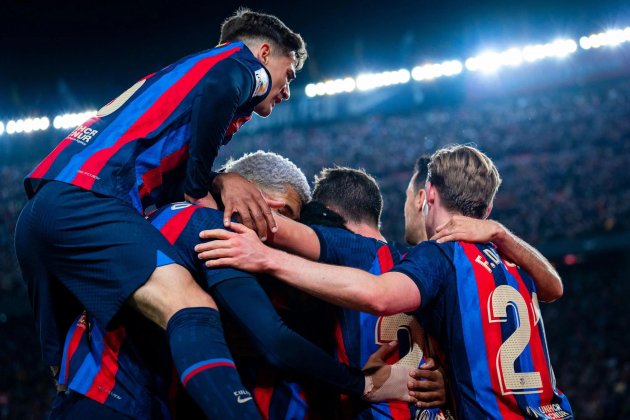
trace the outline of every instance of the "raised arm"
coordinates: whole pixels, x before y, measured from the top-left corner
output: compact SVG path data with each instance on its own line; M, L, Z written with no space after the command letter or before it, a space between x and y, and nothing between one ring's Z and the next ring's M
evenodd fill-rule
M555 269L545 257L533 247L514 234L498 222L491 220L481 220L463 216L455 215L446 223L438 227L435 234L431 239L441 243L449 241L492 242L497 246L499 252L513 262L517 264L533 277L535 281L538 297L542 301L551 302L560 298L563 293L563 286L561 278Z
M412 311L420 307L420 293L414 282L404 274L395 272L375 276L362 270L317 263L265 246L252 230L242 225L233 223L234 233L220 229L205 232L206 237L216 239L207 244L206 250L199 254L199 259L205 259L207 267L234 267L245 271L266 273L305 292L336 305L380 315L387 315Z

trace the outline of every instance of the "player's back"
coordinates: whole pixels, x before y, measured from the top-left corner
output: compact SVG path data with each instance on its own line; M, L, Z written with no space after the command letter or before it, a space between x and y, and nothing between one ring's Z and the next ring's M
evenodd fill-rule
M71 184L128 202L139 212L156 203L165 185L178 183L183 178L191 140L200 124L195 119L193 107L199 106L201 96L207 93L208 79L219 78L227 85L232 82L230 74L243 70L244 90L251 90L243 94L247 101L237 109L228 128L224 122L219 123L226 138L217 139L205 150L207 155L199 158L213 160L221 143L227 141L240 125L251 117L254 103L265 95L256 91L255 74L266 71L242 42L234 42L188 56L160 70L141 79L115 99L100 109L96 115L72 131L25 179L25 187L30 198L45 181L53 180ZM202 123L207 127L214 115L205 115ZM206 137L200 140L210 142Z
M534 281L530 276L514 264L501 258L491 244L477 244L462 242L437 243L429 242L414 247L395 270L409 274L413 278L430 279L417 281L422 297L422 307L416 314L430 333L436 337L447 358L448 367L454 383L453 390L458 418L500 418L511 419L534 418L573 418L568 400L556 387L553 371L550 364L543 323L538 303Z
M262 418L269 419L330 418L334 413L336 395L312 380L307 380L298 374L291 375L273 368L260 354L259 343L253 342L250 336L240 326L227 309L222 315L226 339L244 385L250 390ZM223 212L183 202L165 206L150 215L149 220L177 250L181 264L194 274L197 280L205 290L209 291L219 283L231 277L240 277L236 270L227 268L215 269L206 268L203 261L198 258L193 246L200 242L199 231L206 229L223 229ZM259 283L268 294L278 313L290 328L317 344L322 344L320 330L324 327L321 322L321 313L318 309L322 303L296 290L271 279L264 279Z
M346 308L334 308L336 315L335 335L337 346L337 357L344 363L359 367L364 366L368 359L381 345L397 339L399 343L399 352L390 359L387 363L401 363L413 370L424 362L424 352L426 345L425 335L417 321L407 314L400 314L389 316L378 316ZM312 227L318 236L321 245L320 258L321 262L358 268L377 275L389 271L400 259L400 254L394 246L378 240L353 233L344 229L313 225ZM342 413L345 418L376 419L386 418L405 419L419 417L431 419L441 414L441 409L424 410L418 413L416 408L405 403L395 402L372 404L356 401L342 400Z

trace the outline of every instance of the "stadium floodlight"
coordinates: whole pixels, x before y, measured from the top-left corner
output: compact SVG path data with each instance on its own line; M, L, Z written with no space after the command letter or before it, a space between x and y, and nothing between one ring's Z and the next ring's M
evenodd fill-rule
M40 117L39 130L43 131L47 130L50 126L50 120L46 117L42 117L41 119Z
M510 48L510 49L500 52L489 51L474 57L467 59L465 63L466 67L469 71L493 72L501 67L508 66L512 66L512 67L520 65L523 61L523 53L521 49L517 48Z
M511 48L507 50L500 53L500 61L503 66L517 66L523 63L523 58L521 49L517 48Z
M353 78L347 78L343 79L330 80L324 83L325 95L333 95L338 94L344 92L352 92L356 88L356 84Z
M11 120L7 122L6 126L2 125L0 132L1 135L5 131L8 135L24 133L29 133L37 131L42 131L48 129L50 125L50 120L46 117L36 117L34 118L30 117L23 119Z
M586 50L593 48L599 48L605 46L616 46L622 43L630 41L630 26L623 29L612 29L605 32L593 34L581 37L579 41L580 47Z
M86 111L87 112L78 113L64 114L56 116L53 120L53 124L54 128L59 129L66 129L73 128L81 124L87 120L95 116L97 111L96 110Z
M23 130L25 133L29 133L33 131L34 131L35 126L35 122L34 119L30 118L28 118L23 121Z
M306 85L305 90L305 94L309 97L315 97L317 94L317 89L315 84L311 83L310 83Z
M473 71L492 72L498 69L501 65L501 57L499 53L492 51L488 51L473 57L468 58L465 62L465 66L469 71Z
M570 39L560 39L555 41L550 44L544 45L548 52L547 57L559 57L561 58L573 53L577 50L577 44L574 40Z
M381 87L407 83L411 77L409 70L403 69L396 71L389 71L378 73L372 73L359 75L356 80L356 85L359 90L368 90Z
M367 73L358 75L356 79L356 88L362 91L371 90L376 88L407 83L411 80L411 73L406 69L401 69L396 71L389 71L378 73Z
M2 135L3 134L5 130L5 126L3 122L0 121L0 135Z
M457 60L450 60L452 61L447 61L437 64L427 64L420 66L413 67L411 74L414 80L418 81L431 80L441 77L448 76L453 76L462 72L463 66L461 62Z
M25 131L25 121L22 119L18 119L15 123L15 133L21 133Z
M9 120L7 124L6 129L7 134L11 135L15 133L16 132L15 128L16 122L13 120Z
M466 68L470 71L480 71L491 72L505 66L518 66L524 62L533 62L547 58L556 57L561 58L573 53L577 50L577 43L571 39L559 39L550 43L542 44L528 45L521 49L517 48L511 48L502 52L496 52L490 51L466 60Z
M320 82L316 84L308 84L305 88L305 94L309 97L328 95L335 95L341 93L346 93L354 91L356 87L356 83L354 79L350 77L342 79L329 80L324 82Z
M463 64L458 60L449 60L451 61L446 61L442 63L441 64L442 72L444 76L454 76L460 74L463 70Z

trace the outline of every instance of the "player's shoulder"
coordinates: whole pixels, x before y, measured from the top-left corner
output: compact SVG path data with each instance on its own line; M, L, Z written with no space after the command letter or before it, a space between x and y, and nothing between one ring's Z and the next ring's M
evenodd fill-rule
M271 77L268 71L263 65L242 42L236 42L233 44L242 47L230 57L233 61L237 63L253 78L254 86L252 93L252 97L266 96L270 90L271 84Z
M317 224L308 224L316 233L320 233L324 235L330 236L349 237L349 235L355 235L347 229L340 227L336 227Z
M321 240L328 241L332 240L339 241L377 248L386 244L385 242L369 237L364 236L353 232L345 228L320 225L309 225L316 233Z
M186 202L178 202L166 205L158 209L149 215L148 220L155 226L159 228L167 223L185 224L190 221L193 220L204 225L205 229L223 228L223 212L215 209L197 205Z
M404 255L404 259L437 259L435 258L445 259L452 263L456 242L451 242L439 243L433 240L426 240L410 248Z

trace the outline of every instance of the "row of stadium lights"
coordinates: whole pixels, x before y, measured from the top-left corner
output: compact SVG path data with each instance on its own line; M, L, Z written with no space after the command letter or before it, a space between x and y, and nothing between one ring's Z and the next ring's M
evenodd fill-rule
M305 92L308 97L331 95L361 91L366 91L382 87L408 83L412 79L416 81L428 81L443 77L454 76L462 73L465 69L471 72L494 72L502 67L515 67L525 63L530 63L549 58L561 58L577 52L578 44L572 39L560 39L550 43L525 46L524 48L513 48L500 52L489 51L467 59L464 63L458 60L454 60L414 67L411 71L404 69L379 73L360 74L355 78L350 77L309 84L305 87ZM613 30L581 37L578 45L585 50L607 46L615 46L625 42L630 42L630 27L623 29Z
M464 68L472 72L493 72L502 67L513 67L553 57L560 58L565 57L577 51L578 45L573 39L562 39L546 44L531 45L523 48L513 48L500 52L488 52L469 58L463 63L459 59L414 67L411 71L403 69L378 73L361 74L354 78L350 77L306 85L305 94L310 97L348 93L356 90L366 91L382 87L408 83L412 79L416 81L428 81L443 77L455 76L463 72ZM584 36L579 39L579 46L585 50L609 46L615 46L625 42L630 42L630 27ZM0 136L5 133L9 135L47 130L50 126L50 120L46 117L11 120L6 123L0 122ZM68 129L76 127L88 119L96 115L96 111L58 115L54 118L52 124L55 129Z
M9 135L24 133L28 133L47 130L50 126L50 121L48 117L42 117L40 118L30 118L14 120L10 120L6 124L0 121L0 135L5 133ZM68 129L73 128L81 124L90 118L96 115L97 111L85 111L87 112L65 114L59 115L54 118L52 124L55 129Z

